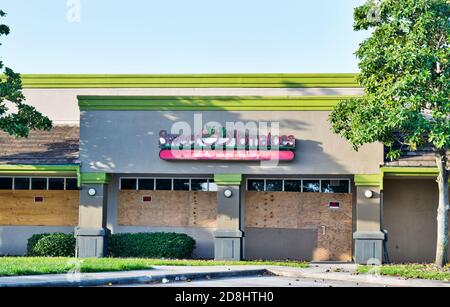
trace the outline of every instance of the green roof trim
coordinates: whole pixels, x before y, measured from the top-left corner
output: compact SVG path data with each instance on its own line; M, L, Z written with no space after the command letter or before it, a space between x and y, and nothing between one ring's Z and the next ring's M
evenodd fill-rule
M295 96L278 97L256 96L78 96L79 109L83 111L98 110L212 110L216 111L225 110L240 110L263 111L282 110L293 111L297 110L304 111L331 111L341 101L350 98L354 96Z
M107 173L99 172L84 172L80 173L80 183L83 184L107 184L110 182L111 178L111 174Z
M242 174L214 174L214 182L218 185L240 185L242 181Z
M381 184L381 178L380 174L356 174L354 177L354 181L356 186L380 186Z
M382 166L381 171L384 176L391 176L395 177L400 176L437 176L439 172L437 168L435 167L383 167Z
M79 171L79 165L25 165L19 164L15 165L11 164L6 164L4 165L0 165L0 173L17 174L43 174L50 175L67 174L71 174L76 175Z
M437 178L439 172L437 167L392 167L384 166L380 168L380 175L382 179L392 177L420 177ZM383 188L383 180L380 182L382 183L381 187ZM449 181L450 183L450 178Z
M356 80L357 74L353 73L303 73L299 74L166 74L168 75L160 74L21 74L24 89L25 88L355 88L360 87Z

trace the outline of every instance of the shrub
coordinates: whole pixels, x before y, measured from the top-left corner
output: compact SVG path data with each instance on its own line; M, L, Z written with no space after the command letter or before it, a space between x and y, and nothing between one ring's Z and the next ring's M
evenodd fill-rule
M75 252L76 240L73 234L55 233L51 234L40 234L34 235L28 239L27 250L27 256L44 257L75 257Z
M121 233L111 235L109 245L110 256L115 257L154 258L169 258L184 259L192 257L192 253L195 247L195 240L186 234L172 233Z

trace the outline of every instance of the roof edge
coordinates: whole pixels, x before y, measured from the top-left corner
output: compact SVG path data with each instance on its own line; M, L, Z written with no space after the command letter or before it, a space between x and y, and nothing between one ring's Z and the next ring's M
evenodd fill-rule
M277 73L269 73L265 74L21 74L24 89L25 88L359 88L356 78L357 73L289 73L283 74Z

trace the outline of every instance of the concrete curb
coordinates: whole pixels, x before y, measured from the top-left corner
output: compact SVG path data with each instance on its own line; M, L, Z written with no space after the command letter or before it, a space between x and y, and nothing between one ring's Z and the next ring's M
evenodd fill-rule
M322 280L352 282L362 284L368 284L385 286L404 287L450 287L450 282L437 281L433 280L415 279L402 279L398 277L382 276L375 276L367 274L337 273L332 272L328 273L308 272L305 270L288 270L281 268L269 268L268 271L274 275L279 276L295 278L302 278L320 280Z
M118 285L122 284L134 284L157 283L162 283L164 278L170 282L180 282L188 280L221 278L232 277L238 277L264 275L272 274L265 269L255 269L253 270L237 270L208 272L186 273L160 274L150 275L144 275L132 277L85 277L78 281L63 281L59 280L51 281L26 281L22 282L0 283L0 288L17 287L85 287L102 286L110 284Z

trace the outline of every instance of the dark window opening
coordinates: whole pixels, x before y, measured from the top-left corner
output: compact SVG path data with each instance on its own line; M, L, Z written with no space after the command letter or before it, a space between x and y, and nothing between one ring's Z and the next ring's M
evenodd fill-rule
M191 182L191 190L194 191L208 191L208 183L206 179L192 179Z
M49 178L48 181L48 189L51 190L63 190L65 189L64 182L64 178Z
M303 192L313 192L315 193L320 192L320 181L318 180L303 180Z
M154 179L139 179L139 183L138 188L140 190L154 190Z
M78 182L76 178L67 178L66 181L66 190L78 190Z
M172 190L172 180L170 179L156 179L156 190Z
M13 186L13 178L0 178L0 190L11 190Z
M270 191L274 192L278 191L282 191L283 187L283 181L281 180L266 180L266 191Z
M14 188L17 190L29 190L30 188L30 178L14 178Z
M189 179L174 179L173 186L173 190L189 191L190 190L190 186Z
M322 180L322 193L349 193L349 181L347 180Z
M301 180L285 180L284 183L284 191L289 192L301 192L302 184L301 185Z
M250 191L255 191L260 192L264 191L264 180L259 180L251 179L253 180L248 180L247 185L247 190Z
M136 190L137 184L136 186L137 179L130 179L125 178L121 179L121 190Z

